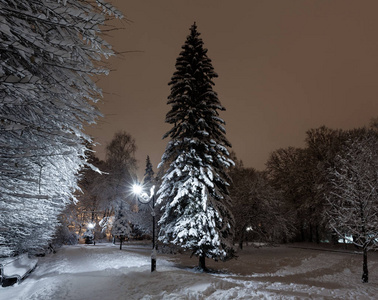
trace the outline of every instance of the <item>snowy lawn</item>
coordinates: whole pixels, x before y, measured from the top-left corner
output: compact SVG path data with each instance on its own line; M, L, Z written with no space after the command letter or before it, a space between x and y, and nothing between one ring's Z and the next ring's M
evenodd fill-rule
M369 253L369 284L360 283L362 267L362 256L350 253L320 251L315 249L301 249L288 246L253 248L249 247L239 253L239 259L224 263L207 260L208 266L217 271L211 274L201 273L194 268L197 264L197 258L190 259L188 254L166 255L158 255L157 272L150 273L149 245L126 243L122 252L117 245L106 244L67 246L60 249L55 253L39 259L39 263L35 271L22 283L12 287L0 288L0 300L36 299L34 300L86 299L218 299L374 299L378 294L378 253Z

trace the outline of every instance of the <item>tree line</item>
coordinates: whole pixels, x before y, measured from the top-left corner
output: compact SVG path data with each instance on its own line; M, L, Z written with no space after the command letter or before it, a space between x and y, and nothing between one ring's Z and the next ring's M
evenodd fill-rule
M295 242L338 243L339 238L354 244L362 249L366 258L364 274L367 273L367 252L377 246L377 193L376 189L378 182L378 132L376 122L372 122L370 127L348 130L336 130L324 127L306 131L305 148L290 147L273 151L266 163L266 170L260 171L245 167L233 151L229 157L235 164L226 172L230 179L229 193L230 201L228 208L232 214L234 236L231 242L242 249L245 242L257 242L280 243ZM110 233L122 239L144 234L151 235L151 227L150 212L138 203L130 192L131 186L136 181L135 141L127 132L118 132L107 148L106 161L100 161L93 155L92 164L104 170L103 176L87 168L83 175L80 186L83 192L78 196L79 204L70 206L68 210L74 210L76 231L85 230L89 222L96 222L98 238L105 229ZM160 186L167 171L161 171L155 176L150 160L147 157L145 173L146 182ZM121 222L118 229L112 229L111 217L113 222ZM65 218L71 214L65 213Z
M370 127L347 130L334 130L324 126L306 131L305 148L290 147L279 149L273 152L266 163L266 169L260 172L250 168L244 168L240 162L231 169L230 174L233 181L231 188L231 197L233 201L232 211L236 217L237 238L240 248L248 235L251 240L270 242L322 242L337 243L340 238L359 247L363 252L363 282L368 282L367 251L377 248L378 226L378 129L376 121L372 121Z
M233 182L231 197L237 202L236 206L247 206L248 200L250 204L271 207L269 199L275 199L281 204L273 208L264 210L273 214L268 218L281 217L287 221L283 223L279 222L281 229L279 234L267 234L267 229L255 236L261 239L275 242L296 241L306 241L318 243L322 241L335 241L336 235L336 224L330 227L329 220L335 217L336 209L333 204L337 198L349 198L346 193L353 194L349 189L354 189L354 193L368 187L372 188L370 196L374 200L376 176L373 171L377 162L374 154L377 140L377 127L373 123L370 128L364 128L349 130L335 130L324 127L308 130L306 134L306 148L297 148L291 147L279 149L270 154L265 171L257 171L252 168L244 168L240 162L235 165L230 172ZM360 180L358 190L355 186L357 178ZM241 228L251 225L247 220ZM261 225L265 223L260 220L256 223ZM270 193L264 194L259 194L263 191ZM282 214L275 215L278 211ZM258 227L255 223L254 228Z

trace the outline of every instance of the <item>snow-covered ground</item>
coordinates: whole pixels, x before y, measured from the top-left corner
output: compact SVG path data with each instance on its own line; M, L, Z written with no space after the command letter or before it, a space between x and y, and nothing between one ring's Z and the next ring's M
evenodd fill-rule
M108 244L66 246L58 250L58 252L39 259L39 263L35 271L22 283L12 287L0 288L0 300L9 300L33 299L38 300L114 299L276 299L378 299L378 253L369 253L369 284L361 284L362 256L351 253L321 251L314 249L303 249L286 246L257 248L250 246L239 253L238 259L224 263L207 260L208 266L217 271L212 273L203 273L196 271L197 258L189 258L189 254L165 255L158 255L157 272L150 273L150 260L148 246L139 244L125 244L121 252L118 246Z

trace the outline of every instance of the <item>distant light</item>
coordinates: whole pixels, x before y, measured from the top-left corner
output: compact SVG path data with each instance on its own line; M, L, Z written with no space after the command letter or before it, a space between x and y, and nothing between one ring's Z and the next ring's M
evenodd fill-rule
M133 193L137 195L140 195L141 194L143 190L142 186L138 184L134 184L133 187Z
M87 226L88 229L93 229L95 226L95 224L93 223L89 223Z
M252 231L254 229L250 226L246 228L246 231Z
M351 235L344 235L344 237L339 239L338 238L338 243L344 243L349 244L353 243L353 236Z

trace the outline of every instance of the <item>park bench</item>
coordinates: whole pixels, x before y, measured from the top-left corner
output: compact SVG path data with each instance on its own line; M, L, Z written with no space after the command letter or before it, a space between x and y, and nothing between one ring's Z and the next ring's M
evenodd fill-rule
M29 258L27 253L26 253L16 257L11 257L3 259L0 259L0 283L2 287L10 286L21 281L29 275L35 268L38 260L35 258Z

